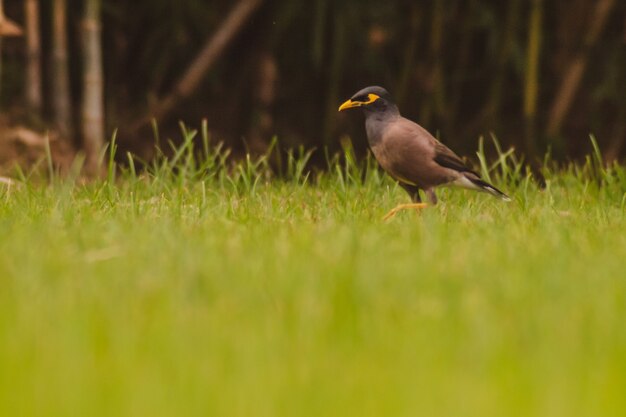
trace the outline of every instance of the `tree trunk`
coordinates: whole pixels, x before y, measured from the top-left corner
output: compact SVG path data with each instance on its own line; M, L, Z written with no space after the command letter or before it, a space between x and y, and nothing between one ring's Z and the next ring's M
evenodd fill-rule
M3 37L8 36L21 36L22 32L21 28L16 24L10 20L5 17L4 12L3 4L3 0L0 0L0 80L2 73L2 45Z
M23 32L20 26L15 23L9 19L4 15L3 0L0 0L0 37L15 36L21 36Z
M37 114L40 113L42 106L42 90L41 67L41 46L39 26L39 5L37 0L26 0L25 3L26 54L25 101L30 110Z
M253 154L260 155L266 153L269 145L268 139L271 137L274 125L274 121L272 115L272 107L274 103L278 78L278 67L275 58L269 50L264 50L259 55L257 59L257 64L258 68L255 82L253 102L254 102L253 113L253 118L248 138L249 151Z
M500 33L502 42L496 57L496 71L493 81L490 85L487 103L482 113L482 120L488 120L492 130L494 125L497 122L502 101L503 93L505 89L505 82L507 74L507 66L511 59L512 52L515 48L515 40L518 28L518 23L521 6L521 0L512 0L508 2L506 16L504 21L504 25Z
M529 17L528 30L528 39L525 75L524 100L524 114L526 129L526 152L532 157L535 153L535 144L536 122L537 107L539 90L539 68L543 13L543 0L533 0Z
M2 103L1 99L2 85L2 81L1 83L2 78L3 62L2 58L3 42L3 34L1 34L5 31L4 30L0 31L0 106ZM4 0L0 0L0 27L5 25L4 24L5 19L4 12Z
M175 85L171 92L158 102L152 110L151 117L140 119L131 126L130 131L137 130L152 119L160 120L177 105L180 100L189 96L195 91L203 77L253 13L262 4L263 0L240 0L235 6L212 37L208 39L205 45L196 58Z
M559 133L562 123L572 104L586 69L591 49L595 44L604 27L610 12L614 4L614 0L600 0L596 2L596 7L588 31L585 36L582 49L574 56L567 67L566 74L562 77L562 81L551 107L549 121L547 130L548 135L554 136Z
M83 82L82 127L83 144L86 158L86 169L93 174L97 172L98 157L104 142L104 116L103 93L103 81L100 20L100 0L86 0L82 24L83 56Z
M68 53L66 18L66 0L54 0L53 7L53 23L52 28L53 32L52 41L52 72L53 76L52 85L52 99L54 119L58 129L66 138L72 135L72 129L71 104L69 86Z

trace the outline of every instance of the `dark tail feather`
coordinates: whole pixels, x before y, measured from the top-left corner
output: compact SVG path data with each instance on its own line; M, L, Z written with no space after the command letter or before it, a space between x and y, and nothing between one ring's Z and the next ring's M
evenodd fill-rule
M484 191L489 193L505 201L511 201L510 197L498 189L490 184L478 178L474 178L466 176L471 182Z

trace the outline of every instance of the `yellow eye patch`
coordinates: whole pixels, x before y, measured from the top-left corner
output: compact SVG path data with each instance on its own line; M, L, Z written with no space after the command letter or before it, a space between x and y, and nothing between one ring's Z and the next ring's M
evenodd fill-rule
M370 104L380 98L377 94L369 93L366 97L360 98L362 97L355 98L355 100L350 99L345 102L339 107L339 111L341 111L349 108L358 107Z

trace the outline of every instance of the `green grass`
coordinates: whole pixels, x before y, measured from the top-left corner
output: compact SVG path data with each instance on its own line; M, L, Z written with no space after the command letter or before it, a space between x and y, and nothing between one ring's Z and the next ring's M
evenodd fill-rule
M206 150L200 164L193 159L193 132L186 132L188 141L172 158L159 158L145 174L137 174L132 164L120 173L111 168L107 179L81 186L72 176L42 184L24 177L20 185L0 188L0 416L500 416L621 416L626 414L626 175L623 167L603 167L593 155L582 165L557 169L545 163L546 189L540 191L510 152L489 167L481 153L484 173L515 198L507 205L485 194L448 190L439 193L443 203L420 214L406 211L387 223L380 220L387 210L408 197L370 163L356 163L347 148L345 157L329 160L330 173L304 175L305 154L286 160L282 167L285 181L270 176L265 158L229 166L222 151Z

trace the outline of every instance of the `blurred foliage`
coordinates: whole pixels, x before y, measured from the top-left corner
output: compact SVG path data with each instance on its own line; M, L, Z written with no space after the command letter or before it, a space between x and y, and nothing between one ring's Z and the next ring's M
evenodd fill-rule
M271 130L285 146L339 147L338 138L347 133L354 137L357 152L366 146L360 117L335 113L338 104L362 86L377 84L387 87L396 97L404 115L418 121L461 153L471 153L479 136L495 132L504 144L528 151L528 142L539 155L550 149L557 158L580 156L588 152L588 133L595 133L602 149L623 156L626 126L626 2L615 1L595 43L586 42L587 31L594 21L597 2L586 0L544 0L539 2L486 0L377 1L371 0L275 0L265 2L209 72L195 95L178 106L175 113L159 123L164 130L175 129L179 118L194 125L206 117L214 136L239 151L259 123L259 106L271 115ZM108 128L121 128L147 113L157 98L166 95L234 5L236 1L212 0L103 0L103 34ZM558 135L545 134L555 97L576 53L588 63ZM260 103L255 99L258 86L259 56L270 56L279 70L272 102ZM531 129L523 108L528 66L538 65L533 86L537 93ZM539 28L534 20L539 49L536 63L528 63L532 4L541 9ZM78 21L75 17L82 1L70 0L70 46L77 49ZM120 137L120 143L152 144L151 130L134 137ZM7 13L19 21L21 1L5 0ZM4 88L3 103L20 103L14 88ZM3 52L19 58L19 46L12 45ZM75 73L79 67L80 55L76 53L70 62ZM3 85L13 85L6 79L17 75L8 68ZM49 6L42 4L43 30ZM74 100L80 102L80 89L73 85Z

